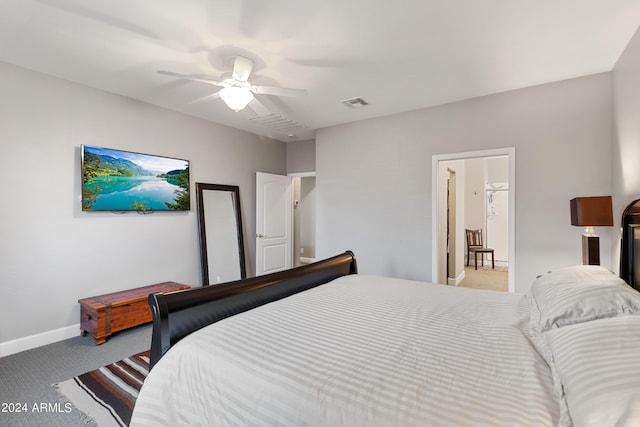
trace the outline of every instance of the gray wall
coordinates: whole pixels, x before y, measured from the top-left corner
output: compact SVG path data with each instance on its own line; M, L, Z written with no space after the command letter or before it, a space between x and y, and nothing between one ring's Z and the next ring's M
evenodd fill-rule
M614 105L614 132L612 163L613 181L614 239L611 247L612 259L619 260L620 221L622 212L629 203L640 198L640 30L634 36L619 60L612 73ZM615 271L619 271L619 265L616 260Z
M422 280L431 280L432 175L431 166L432 155L509 147L516 148L515 205L515 255L516 291L526 291L537 274L554 268L581 263L580 229L569 224L569 199L578 196L611 194L611 74L604 73L416 111L323 129L316 135L317 205L317 257L325 257L349 248L355 251L361 272ZM610 246L611 229L598 229L603 247ZM611 255L603 250L602 265L611 266Z
M316 171L315 158L315 140L304 141L287 143L286 153L287 159L287 173L297 173L312 172Z
M195 182L239 185L249 272L254 269L255 199L255 171L286 174L286 143L271 140L37 73L0 63L2 94L0 98L0 155L4 177L0 183L2 206L0 210L0 281L3 296L0 300L0 344L20 338L77 324L79 320L79 298L165 281L175 281L192 285L200 285L200 268L197 217L195 206ZM192 210L187 213L156 213L149 215L81 212L80 144L100 146L187 159L191 161Z
M294 197L299 203L294 212L294 265L300 265L300 258L315 258L315 189L315 176L304 176L294 178ZM316 171L315 158L315 139L298 142L287 143L287 173L292 174L304 174ZM302 248L305 253L300 253Z
M525 290L538 272L580 262L580 229L569 225L568 200L574 196L610 194L613 189L616 225L624 205L640 196L640 38L637 33L612 72L320 130L316 140L287 145L47 76L0 63L3 95L0 99L0 156L5 174L0 186L3 201L0 213L1 258L0 343L79 323L78 298L168 280L200 284L196 213L125 215L80 212L79 145L88 144L191 159L192 199L195 181L240 185L249 272L253 270L255 230L255 171L276 173L317 171L317 258L348 249L355 249L361 272L431 281L431 155L516 146L516 290ZM603 265L617 269L618 231L600 229Z
M298 207L300 217L300 247L304 250L304 254L301 254L302 257L311 258L315 258L316 234L315 226L316 220L316 199L315 194L316 180L316 176L300 177L300 203Z

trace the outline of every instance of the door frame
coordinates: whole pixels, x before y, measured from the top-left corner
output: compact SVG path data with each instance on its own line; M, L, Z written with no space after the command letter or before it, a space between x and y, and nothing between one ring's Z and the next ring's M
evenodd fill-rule
M440 161L463 160L477 158L504 156L508 156L509 168L509 206L508 243L509 247L508 252L508 292L515 292L515 196L516 192L515 169L515 147L500 148L476 151L435 155L432 156L432 242L432 275L431 282L440 284L439 275L440 256L446 257L446 254L440 254L440 243L447 237L441 235L439 224L439 215L441 208L439 201L439 197L441 185L438 171Z
M447 222L445 239L446 243L446 272L445 276L447 284L457 284L455 272L456 272L456 232L457 206L456 202L457 188L457 175L455 170L448 168L447 173L446 192L447 190L446 204L446 222ZM454 276L450 277L453 272ZM452 272L452 267L454 267Z

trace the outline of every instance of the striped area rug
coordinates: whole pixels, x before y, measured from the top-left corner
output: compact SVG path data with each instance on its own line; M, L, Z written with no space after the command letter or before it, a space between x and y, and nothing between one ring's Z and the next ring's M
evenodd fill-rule
M148 350L114 363L80 375L71 379L55 384L54 387L62 394L80 411L101 426L128 426L138 393L148 373L150 351Z

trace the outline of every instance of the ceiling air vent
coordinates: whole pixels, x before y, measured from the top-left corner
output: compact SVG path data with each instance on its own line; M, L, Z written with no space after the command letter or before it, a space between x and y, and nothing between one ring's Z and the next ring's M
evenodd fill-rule
M265 116L257 116L249 118L249 120L267 127L278 130L289 130L297 128L304 128L304 126L299 124L284 116L276 113L272 113Z
M340 102L342 103L342 104L350 108L360 108L369 105L369 103L362 98L361 97L357 97L357 98L348 99Z

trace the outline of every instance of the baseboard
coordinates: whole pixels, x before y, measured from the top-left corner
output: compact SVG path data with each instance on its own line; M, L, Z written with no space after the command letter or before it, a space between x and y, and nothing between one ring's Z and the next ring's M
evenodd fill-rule
M463 270L460 275L455 278L447 278L447 284L453 286L458 286L462 281L465 277L466 274L464 270Z
M316 262L316 260L315 258L301 257L300 258L300 262L304 264L308 264L311 263Z
M80 334L80 323L69 326L21 338L6 342L0 343L0 357L6 356L52 343L77 336Z
M498 267L507 267L509 266L509 262L507 261L495 260L495 266ZM472 267L474 266L474 259L469 260L469 265L467 266L467 261L465 256L465 267ZM484 264L486 266L491 266L491 259L489 258L490 259L485 259ZM479 258L478 263L478 265L481 265L481 261Z

